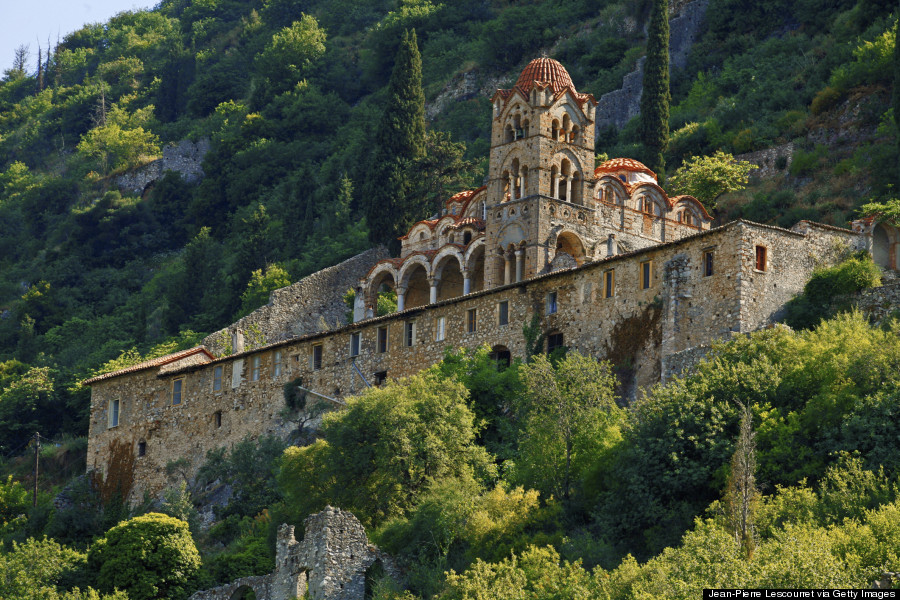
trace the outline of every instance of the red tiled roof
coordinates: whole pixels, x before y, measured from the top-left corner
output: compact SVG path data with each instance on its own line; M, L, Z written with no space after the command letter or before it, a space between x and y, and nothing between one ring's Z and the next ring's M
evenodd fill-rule
M189 357L200 353L205 354L208 362L217 358L202 346L196 347L142 362L123 369L99 375L83 381L83 385L88 385L123 375L166 365Z
M548 84L555 93L571 87L574 91L574 84L569 74L562 64L551 58L536 58L527 65L516 82L516 86L523 90L527 95L536 83Z
M599 175L607 173L614 173L622 171L628 171L639 172L647 174L658 180L657 174L647 167L642 163L636 160L628 158L615 158L606 161L595 169L595 175Z
M467 217L459 220L449 227L453 229L458 229L465 226L473 226L479 230L485 230L485 223L482 219L474 217Z

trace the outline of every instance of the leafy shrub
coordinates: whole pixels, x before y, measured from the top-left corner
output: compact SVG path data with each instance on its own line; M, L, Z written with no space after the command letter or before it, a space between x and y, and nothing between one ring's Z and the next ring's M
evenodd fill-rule
M802 293L787 303L785 322L795 329L812 328L822 319L833 314L836 309L845 308L833 306L836 299L862 290L880 285L881 281L881 272L868 253L862 250L835 266L817 270L806 284Z
M110 530L92 545L88 553L88 566L96 575L100 589L111 591L116 588L126 591L132 600L150 600L161 599L180 600L187 597L190 591L190 583L202 563L186 522L159 513L150 513L121 523Z
M795 150L790 169L790 174L796 176L803 176L812 174L818 168L823 165L828 154L828 150L823 144L817 144L813 151L805 151L799 148Z
M844 98L845 94L838 88L830 86L826 86L816 94L810 106L810 112L814 115L819 115L834 107Z

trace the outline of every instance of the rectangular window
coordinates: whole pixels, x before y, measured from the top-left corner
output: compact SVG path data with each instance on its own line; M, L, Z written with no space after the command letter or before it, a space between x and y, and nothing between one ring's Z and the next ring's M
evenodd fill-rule
M500 301L498 308L498 322L500 326L504 326L508 325L509 321L509 301Z
M108 408L108 428L118 427L119 422L119 412L120 402L117 398L109 401Z
M556 313L558 309L557 302L557 292L553 291L548 293L546 297L546 314L550 315Z
M251 358L251 381L257 381L260 379L261 369L261 357L257 355Z
M222 425L222 411L216 411L214 414L214 424L216 428L220 428Z
M435 330L435 341L442 341L445 339L446 331L446 317L439 317L436 319Z
M273 376L277 377L281 376L282 372L283 356L282 351L279 350L274 352L273 357Z
M468 333L475 333L477 330L477 309L469 309L467 312L466 327Z
M311 366L312 370L319 370L322 368L323 348L323 344L317 344L311 347Z
M757 245L755 249L756 263L756 270L762 272L766 271L767 263L767 247Z
M547 338L547 350L548 354L552 353L559 348L563 347L564 338L562 333L556 332L558 333L551 333Z
M714 271L714 255L712 250L703 252L703 273L704 277L709 277L713 275Z
M648 289L651 287L652 279L652 261L644 261L640 265L641 289Z
M138 457L142 457L146 455L146 442L142 440L143 441L139 441L138 446L138 451L137 453Z
M172 386L172 400L171 405L180 405L182 401L184 377L173 379Z
M221 365L214 368L213 383L213 391L218 392L222 390L223 365L222 367Z
M236 359L232 364L232 388L235 389L239 387L241 383L242 379L243 359Z
M380 371L375 373L373 377L374 381L374 385L377 386L383 385L387 378L387 371Z
M377 353L383 353L387 352L388 348L388 328L386 326L377 328Z
M406 322L404 325L404 345L411 348L415 343L415 322Z
M607 270L604 274L604 298L610 298L614 297L615 293L615 270Z
M351 334L350 339L350 357L357 357L360 353L360 333L356 332Z

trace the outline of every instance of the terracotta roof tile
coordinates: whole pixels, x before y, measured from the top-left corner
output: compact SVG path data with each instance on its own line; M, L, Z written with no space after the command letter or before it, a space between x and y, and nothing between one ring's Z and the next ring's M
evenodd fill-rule
M613 173L621 171L626 171L639 172L647 174L658 180L657 174L642 163L636 160L629 158L615 158L606 161L600 165L595 170L595 175L599 175L607 173Z
M574 84L569 74L562 64L551 58L536 58L527 65L518 78L516 86L528 94L536 82L548 84L556 94L568 88L574 89Z
M205 354L205 360L199 361L203 363L210 362L216 358L203 346L196 347L142 362L123 369L102 374L86 380L81 383L84 385L89 385L123 375L170 364L198 354Z

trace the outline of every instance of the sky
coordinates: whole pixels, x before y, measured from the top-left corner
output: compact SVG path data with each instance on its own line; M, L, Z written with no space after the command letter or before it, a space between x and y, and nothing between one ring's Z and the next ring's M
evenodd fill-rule
M67 34L79 29L86 23L105 22L114 15L125 10L148 8L156 5L158 0L0 0L0 73L11 67L15 49L22 44L30 45L29 72L36 71L38 40L42 49L46 47L48 35L54 45L58 36L60 40Z

